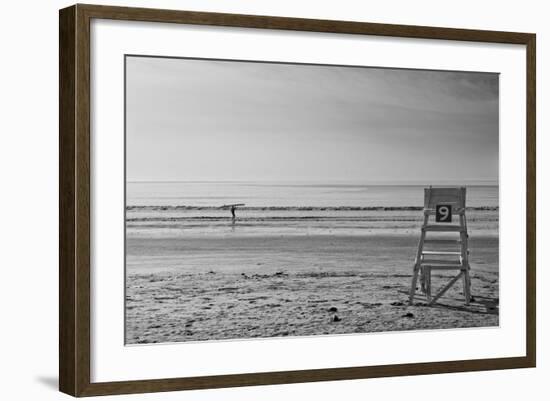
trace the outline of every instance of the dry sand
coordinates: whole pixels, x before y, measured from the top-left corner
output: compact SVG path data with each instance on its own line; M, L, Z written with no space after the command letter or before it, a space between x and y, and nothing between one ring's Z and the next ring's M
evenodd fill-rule
M428 307L420 294L412 307L406 304L419 230L386 234L352 235L283 235L251 236L234 234L219 237L206 235L153 237L130 233L127 238L126 340L129 344L309 335L495 326L499 324L498 239L494 223L489 235L485 229L476 232L471 236L472 293L475 301L465 307L459 282L434 307ZM435 273L432 280L434 291L451 275Z

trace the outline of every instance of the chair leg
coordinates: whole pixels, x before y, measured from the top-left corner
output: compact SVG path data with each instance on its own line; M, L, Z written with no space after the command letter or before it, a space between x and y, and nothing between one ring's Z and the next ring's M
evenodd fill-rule
M469 305L471 300L471 284L469 272L469 266L467 266L467 267L463 274L464 276L464 291L465 301L466 305Z
M416 292L416 288L418 279L419 269L419 265L415 264L415 265L413 269L413 274L410 292L409 297L409 304L412 305L413 303L414 296Z
M422 254L426 233L424 228L428 222L429 214L424 214L424 220L419 241L416 255L414 268L413 271L413 275L409 297L409 304L412 305L414 296L416 291L416 286L418 281L418 277L420 269L420 266L422 258Z
M426 295L427 301L430 305L432 300L431 287L431 268L429 267L425 267L425 273L426 291Z

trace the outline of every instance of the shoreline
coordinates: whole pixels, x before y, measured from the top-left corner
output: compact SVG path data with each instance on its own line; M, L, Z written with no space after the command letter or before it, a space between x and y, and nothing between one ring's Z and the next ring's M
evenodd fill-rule
M240 211L421 211L425 208L422 206L242 206L237 209ZM126 210L159 210L163 211L168 210L224 210L220 206L174 205L126 205ZM500 206L470 206L465 208L468 211L498 211Z

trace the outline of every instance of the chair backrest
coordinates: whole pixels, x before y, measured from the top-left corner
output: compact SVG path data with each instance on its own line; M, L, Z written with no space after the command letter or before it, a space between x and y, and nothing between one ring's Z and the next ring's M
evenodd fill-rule
M466 187L430 187L424 189L424 209L435 209L437 204L443 204L452 205L453 213L465 208L466 204Z

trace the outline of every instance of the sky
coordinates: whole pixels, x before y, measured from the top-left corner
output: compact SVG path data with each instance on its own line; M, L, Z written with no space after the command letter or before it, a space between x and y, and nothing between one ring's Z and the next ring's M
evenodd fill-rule
M484 73L390 69L360 67L288 64L127 56L126 61L126 147L127 181L339 181L369 183L421 183L425 184L487 182L498 182L498 74Z

